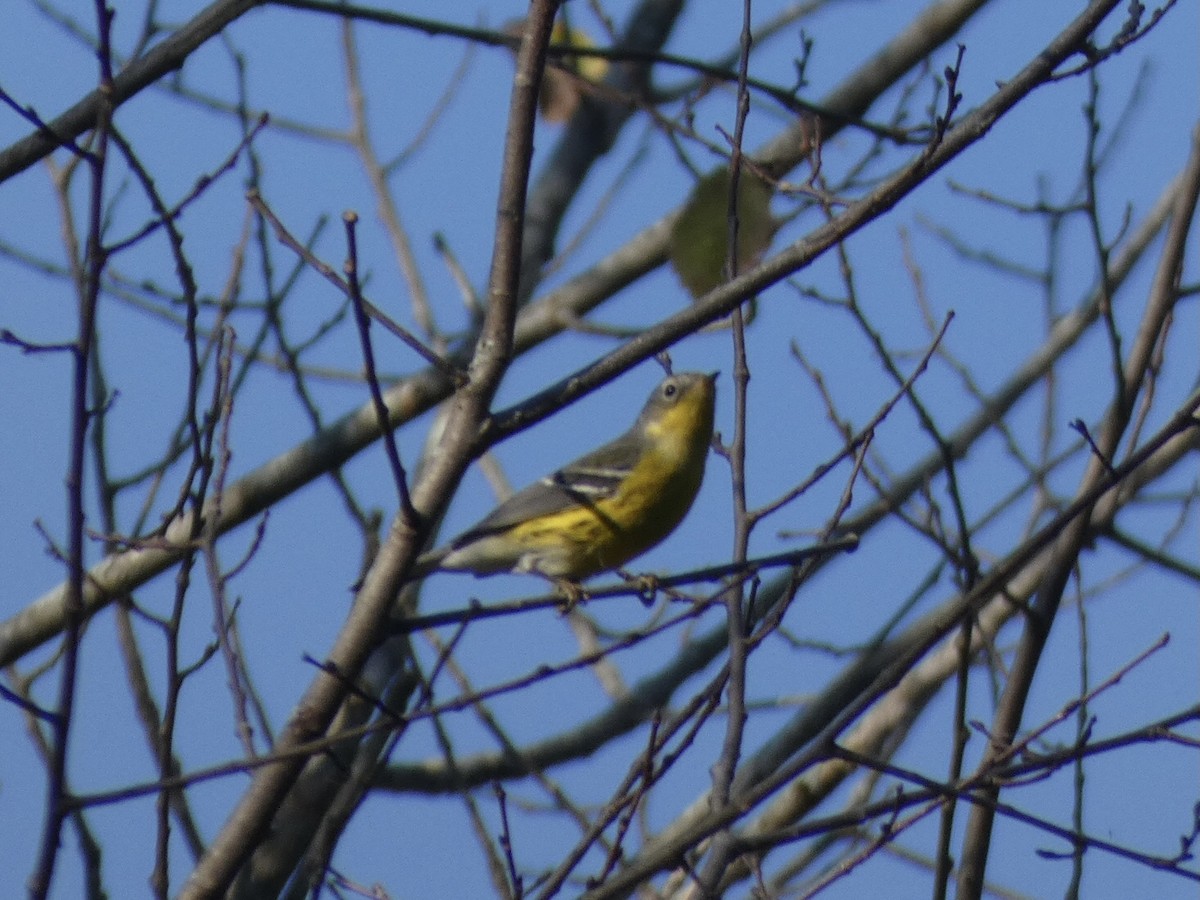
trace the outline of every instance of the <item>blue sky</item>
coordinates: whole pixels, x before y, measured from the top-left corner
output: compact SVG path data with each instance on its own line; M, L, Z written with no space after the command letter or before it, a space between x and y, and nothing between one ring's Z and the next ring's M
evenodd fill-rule
M1045 336L1044 294L1033 282L962 260L925 223L935 222L971 245L1036 268L1045 262L1047 235L1039 222L951 190L951 182L1026 203L1078 201L1087 82L1081 77L1040 89L961 158L845 245L856 289L871 321L912 366L930 341L910 272L917 267L933 319L955 312L947 343L987 391L1002 383ZM344 255L340 213L357 209L369 297L409 326L408 296L358 160L348 147L291 132L289 120L340 130L349 123L336 22L271 6L248 15L186 62L187 86L230 98L237 78L231 47L246 58L249 103L278 122L259 137L265 200L301 236L329 217L314 250L336 267ZM861 426L895 391L847 316L804 295L842 291L833 253L763 294L750 333L750 502L765 503L805 477L842 447L792 353L793 344L824 371L843 412ZM253 562L232 582L253 676L278 729L313 674L303 657L326 652L349 606L362 547L329 482L320 480L274 507ZM466 324L457 286L432 244L441 233L477 290L486 282L512 59L504 50L477 47L435 130L390 182L441 326L452 333ZM62 540L69 375L65 356L24 356L3 346L0 360L0 471L3 620L58 583L63 574L34 523ZM1180 3L1163 25L1102 69L1099 103L1106 126L1130 103L1104 177L1100 208L1109 240L1143 216L1186 159L1195 118L1197 6ZM1131 559L1106 546L1086 557L1083 589L1104 589L1086 613L1093 680L1107 677L1167 632L1173 641L1095 704L1098 734L1115 734L1195 701L1196 587L1159 571L1124 572ZM379 796L367 802L340 843L336 867L362 883L380 882L393 896L477 896L491 891L460 802ZM158 458L183 396L184 348L176 326L127 303L105 302L99 319L108 382L120 392L107 415L111 454L125 475ZM663 137L635 119L593 172L572 207L557 245L563 251L616 184L616 200L542 289L561 284L684 202L692 181ZM894 522L803 590L785 626L803 639L842 647L862 640L887 619L937 560L934 549ZM1088 825L1100 835L1153 852L1172 852L1195 803L1194 754L1132 748L1089 769ZM70 773L77 790L98 792L155 777L128 695L109 610L88 628ZM366 25L357 30L374 136L386 159L413 141L468 47L453 39ZM164 196L178 198L233 150L239 133L231 119L154 88L120 109L115 123L133 139ZM495 450L509 482L519 487L623 429L661 373L649 362ZM0 88L49 117L92 85L94 65L78 42L24 1L8 11L0 40ZM989 5L958 37L967 49L959 89L968 110L1016 72L1070 17L1064 6L1023 0ZM821 98L912 17L913 3L835 3L803 25L814 42L805 97ZM476 688L501 682L579 652L565 621L546 611L471 629L456 657ZM29 873L44 799L43 775L16 709L0 707L0 869ZM286 378L263 368L252 373L231 420L231 480L276 457L313 431ZM245 218L245 162L206 192L180 222L203 297L223 291ZM714 455L700 500L675 536L637 562L638 571L676 572L729 559L732 536L728 466ZM751 662L750 697L780 708L752 720L750 750L842 664L774 639ZM578 672L496 700L493 711L519 743L555 734L605 705L593 676ZM39 275L0 255L0 325L33 342L71 338L75 299L59 280ZM212 664L185 688L177 742L189 770L238 757L224 670ZM0 242L61 265L61 224L44 166L0 184ZM145 798L91 810L113 895L137 896L149 877L153 800ZM1066 421L1099 422L1111 390L1106 347L1097 332L1066 357L1058 373L1057 447L1075 439ZM569 334L519 358L503 380L496 406L512 405L615 348L614 338ZM1034 854L1052 843L1042 834L1004 822L988 874L1031 897L1063 892L1070 866ZM1078 694L1079 618L1064 608L1025 721L1042 722ZM843 468L758 528L750 552L775 553L826 522L846 482ZM597 312L597 321L630 327L661 321L688 301L666 267L633 284ZM707 770L724 729L719 716L650 804L649 825L662 828L709 786ZM959 468L969 515L979 517L1019 482L1020 471L993 434ZM1194 386L1195 299L1181 305L1147 428L1151 431ZM667 48L705 60L734 48L741 11L734 5L692 5ZM1092 852L1085 881L1089 896L1187 896L1183 882ZM439 576L425 591L427 612L542 592L526 578ZM721 369L717 428L728 437L733 427L730 337L722 331L689 337L671 350L676 369ZM555 773L581 802L603 803L645 734ZM882 854L824 896L923 895L926 873ZM1068 311L1088 293L1097 271L1083 219L1064 223L1057 301ZM951 694L932 705L896 762L942 777ZM521 814L513 831L519 859L533 870L555 861L569 829L551 815ZM932 449L903 403L878 430L875 452L896 473ZM339 298L309 272L286 304L287 332L299 341L335 313ZM935 364L917 387L948 432L976 409L949 366ZM393 516L396 496L378 445L354 458L344 473L363 501ZM112 269L136 283L174 284L170 258L158 237L115 258ZM247 782L236 775L194 788L195 812L210 839ZM524 13L518 2L446 6L407 4L403 11L495 27ZM490 507L494 494L474 468L450 506L446 534L471 524ZM754 74L787 86L799 44L795 29L754 52ZM656 670L687 637L678 629L618 658L628 683ZM343 326L306 358L309 365L355 373L361 359L353 329ZM1070 806L1070 778L1065 774L1012 795L1061 822ZM1033 512L1024 503L980 531L981 555L1005 553ZM1132 332L1153 274L1152 253L1118 295L1117 324ZM183 650L194 657L211 640L211 611L202 585L186 611ZM697 109L696 130L713 141L733 124L734 95L717 91ZM361 383L315 381L327 420L356 408L367 399ZM831 179L858 161L866 141L846 131L823 147L822 162ZM131 182L112 203L112 234L129 233L146 218L144 200ZM636 628L650 614L626 598L588 608L607 629ZM1036 452L1043 397L1026 399L1008 419L1029 454ZM460 754L492 749L493 741L468 713L446 719ZM746 146L759 146L784 127L778 111L756 105L749 119ZM429 728L410 728L394 759L409 762L438 755ZM420 360L374 331L383 371L414 372ZM169 574L138 591L139 603L163 613L175 590ZM63 855L54 895L74 896L80 882L72 848ZM1152 536L1171 529L1170 514L1147 508L1127 520ZM397 433L406 463L419 455L428 416ZM232 566L254 539L245 526L221 541L222 562ZM115 45L127 51L142 11L121 6ZM775 248L798 239L820 220L811 209L781 231ZM987 678L975 675L972 714L986 721L992 711ZM260 256L250 255L242 300L261 300ZM28 125L0 109L0 147L25 135ZM1082 470L1078 459L1051 477L1053 488L1069 496ZM290 252L268 239L271 268L281 280L295 263ZM165 664L152 628L139 625L151 672ZM534 177L561 129L540 123ZM140 489L121 499L120 520L131 523L145 497ZM901 842L928 852L933 825L922 824ZM161 20L183 22L200 4L169 3ZM233 318L240 342L250 341L257 320L249 313ZM915 77L914 119L931 100L928 82ZM537 806L546 797L525 781L510 791ZM1176 473L1161 488L1194 488L1194 471ZM869 114L886 121L898 99L893 90ZM493 829L499 818L489 790L477 794ZM183 878L190 864L176 842L172 877ZM950 595L946 578L913 615ZM687 148L701 171L717 163L704 149ZM893 154L870 171L880 177L907 157ZM598 25L578 2L570 9L594 35ZM934 54L936 70L953 62L953 46ZM604 6L619 24L631 3ZM1069 743L1073 722L1050 735ZM1197 283L1194 257L1182 280Z

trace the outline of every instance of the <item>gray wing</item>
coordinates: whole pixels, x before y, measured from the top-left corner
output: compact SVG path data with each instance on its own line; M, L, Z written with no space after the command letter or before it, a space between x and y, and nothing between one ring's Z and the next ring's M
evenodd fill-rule
M583 456L559 470L526 487L502 503L487 516L452 542L452 548L458 549L481 537L503 531L530 519L554 514L580 504L586 504L611 496L637 460L640 443L630 434L625 434L611 443Z

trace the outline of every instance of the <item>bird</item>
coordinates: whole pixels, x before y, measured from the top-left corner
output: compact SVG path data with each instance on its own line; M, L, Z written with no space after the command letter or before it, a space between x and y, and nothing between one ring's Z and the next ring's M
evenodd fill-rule
M422 578L434 571L458 571L483 576L504 572L533 573L554 582L572 603L580 596L579 583L597 574L616 569L659 544L680 524L692 505L702 483L713 432L717 373L684 372L668 375L650 395L633 425L617 438L512 495L476 524L442 547L423 554L416 560L411 578Z

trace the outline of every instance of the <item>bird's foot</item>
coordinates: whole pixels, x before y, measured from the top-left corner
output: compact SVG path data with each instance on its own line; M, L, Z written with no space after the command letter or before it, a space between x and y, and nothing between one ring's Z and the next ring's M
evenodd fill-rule
M562 598L559 611L564 615L569 612L581 601L587 598L587 593L579 582L564 578L550 578L551 581Z
M656 575L648 573L635 574L618 568L617 573L628 582L632 584L638 593L638 597L644 606L648 607L652 606L660 589L660 580Z

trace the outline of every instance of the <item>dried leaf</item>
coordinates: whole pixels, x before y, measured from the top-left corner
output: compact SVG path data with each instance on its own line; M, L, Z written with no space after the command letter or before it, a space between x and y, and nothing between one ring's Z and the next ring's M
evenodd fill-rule
M553 57L547 63L539 93L539 111L544 121L557 123L568 120L575 112L583 95L584 82L598 83L604 78L608 70L608 60L595 57L566 57ZM582 29L569 27L560 19L552 26L551 45L588 49L597 46ZM506 25L505 31L515 36L522 35L525 20L517 20Z

